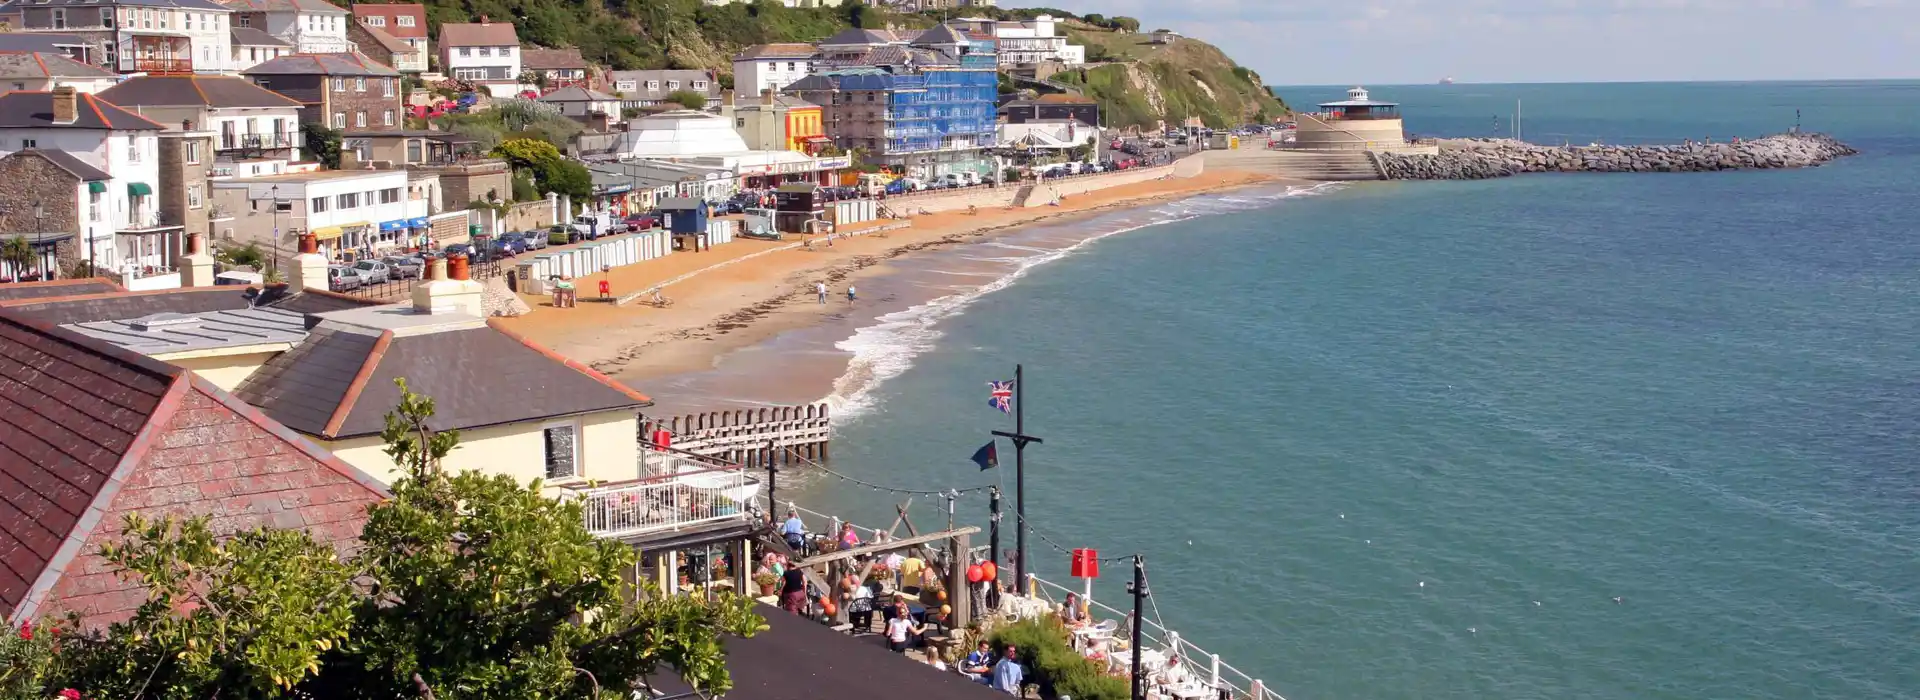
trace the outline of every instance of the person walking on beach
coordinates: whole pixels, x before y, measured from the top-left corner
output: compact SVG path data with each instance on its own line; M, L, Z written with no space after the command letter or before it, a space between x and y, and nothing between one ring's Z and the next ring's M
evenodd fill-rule
M827 303L827 296L828 292L827 287L824 282L816 282L816 290L819 304L823 305Z
M855 286L850 284L846 291L847 299L850 304L856 300L856 290Z

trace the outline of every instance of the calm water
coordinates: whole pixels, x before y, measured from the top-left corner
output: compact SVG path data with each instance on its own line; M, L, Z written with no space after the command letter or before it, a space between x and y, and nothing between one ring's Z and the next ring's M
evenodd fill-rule
M1355 185L1305 196L1239 192L1106 217L933 257L902 277L935 300L838 334L855 362L833 468L874 482L926 489L1012 481L1010 445L997 472L979 473L966 459L1006 418L986 407L985 383L1025 363L1028 429L1048 442L1029 451L1027 487L1033 527L1057 544L1144 554L1165 623L1296 700L1424 698L1920 698L1920 262L1912 213L1920 198L1920 83L1373 87L1375 97L1403 102L1412 131L1485 136L1523 99L1526 136L1541 141L1622 142L1761 135L1803 122L1858 146L1866 155L1807 171L1674 175L1536 176L1489 182ZM892 512L887 496L822 477L807 486L803 501L878 521ZM1032 540L1039 572L1063 579L1068 557ZM1281 90L1294 105L1340 98L1343 87ZM1097 597L1121 604L1119 566L1100 582ZM943 519L941 503L915 505L923 530ZM984 498L960 500L961 521L982 521ZM1127 231L1064 250L1062 240Z

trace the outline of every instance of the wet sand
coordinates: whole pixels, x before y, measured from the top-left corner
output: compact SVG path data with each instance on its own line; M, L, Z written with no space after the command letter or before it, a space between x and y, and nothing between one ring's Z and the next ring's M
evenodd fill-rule
M533 313L503 321L508 327L653 396L664 414L763 403L802 404L834 392L850 356L832 350L832 343L884 313L937 296L943 285L923 278L910 285L869 282L900 270L893 262L1039 225L1066 223L1099 213L1247 186L1293 184L1257 173L1211 170L1199 176L1134 183L1071 198L1058 207L944 213L911 217L911 228L836 239L830 248L816 235L812 249L791 247L797 236L781 242L742 239L701 253L680 253L607 272L615 296L670 282L662 292L674 303L662 309L640 301L619 307L593 301L602 273L577 281L582 302L573 309L554 309L547 297L523 295ZM942 261L943 274L956 274L952 289L983 285L996 273L989 264L970 274L965 260ZM711 372L724 364L751 367L778 364L778 372ZM829 285L829 304L818 304L813 288L818 281ZM1075 233L1060 226L1047 237L1064 246ZM850 304L844 296L849 283L860 288L860 299Z

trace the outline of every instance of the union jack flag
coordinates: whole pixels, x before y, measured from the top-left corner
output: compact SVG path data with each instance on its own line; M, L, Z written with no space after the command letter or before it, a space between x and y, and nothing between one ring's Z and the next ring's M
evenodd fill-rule
M1012 408L1011 403L1014 396L1014 383L1011 379L1007 381L992 381L988 382L990 389L990 406L996 408L1004 413L1010 413Z

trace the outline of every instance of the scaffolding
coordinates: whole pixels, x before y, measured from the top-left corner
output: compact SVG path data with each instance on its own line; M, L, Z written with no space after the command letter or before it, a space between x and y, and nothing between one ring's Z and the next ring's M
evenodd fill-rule
M993 144L996 118L997 77L994 71L965 67L942 67L924 68L919 74L894 76L895 86L890 94L884 135L888 155L956 150L976 150Z

